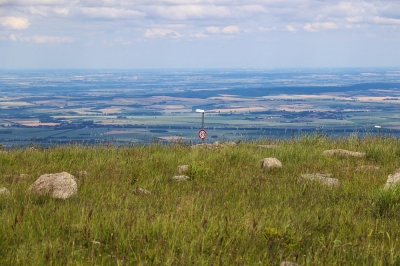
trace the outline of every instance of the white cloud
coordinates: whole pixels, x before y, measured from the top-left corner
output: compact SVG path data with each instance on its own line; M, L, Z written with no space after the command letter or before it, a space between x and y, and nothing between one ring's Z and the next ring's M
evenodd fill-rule
M58 8L53 8L53 12L56 14L65 16L69 14L69 9L67 8L63 8L59 7L61 8L56 7Z
M337 25L335 23L331 22L321 22L323 23L317 22L313 22L315 23L308 23L302 28L306 31L311 32L316 32L322 30L327 30L336 29L337 27Z
M276 27L266 28L261 26L257 28L259 29L258 30L265 32L269 32L277 30L276 29Z
M148 10L152 16L159 17L164 19L177 20L199 19L212 18L218 18L231 17L232 14L229 8L225 6L203 5L186 5L164 6L160 5Z
M26 18L17 17L9 16L10 17L6 17L0 18L0 25L6 28L14 30L20 30L27 29L30 25L30 23L28 19Z
M84 7L79 10L83 13L82 14L88 17L95 18L107 18L111 19L124 18L133 18L142 17L144 14L138 11L134 10L129 10L116 8L102 7Z
M220 29L218 27L214 26L209 26L211 27L207 27L206 30L208 32L212 34L216 34L220 32Z
M144 36L147 38L167 37L174 38L178 38L182 36L177 32L173 30L169 29L155 28L151 29L147 29Z
M239 32L239 27L237 26L231 25L229 26L225 26L227 27L223 28L222 32L225 34L238 34Z
M375 23L379 24L392 25L400 25L400 19L390 18L382 17L376 16L378 17L373 17L372 21Z
M297 29L291 25L288 25L285 27L287 31L293 32L297 31Z
M15 35L14 34L10 34L9 37L10 40L13 41L17 41L17 39Z
M347 22L352 23L360 23L364 21L364 18L361 16L357 16L355 17L347 17L346 20Z
M194 37L199 38L206 38L210 36L208 35L207 35L202 32L198 33L197 33L193 35Z
M32 42L41 44L42 43L70 43L74 41L73 38L69 37L59 36L48 36L36 35L32 37L27 39L27 40Z
M48 7L35 7L31 6L26 9L29 13L29 14L33 15L37 15L45 17L48 15Z

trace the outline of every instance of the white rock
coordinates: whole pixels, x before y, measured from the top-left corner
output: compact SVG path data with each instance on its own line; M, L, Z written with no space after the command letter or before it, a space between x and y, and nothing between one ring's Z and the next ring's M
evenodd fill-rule
M137 194L150 194L150 191L146 189L142 188L137 188L136 191Z
M400 169L397 169L394 173L389 175L384 188L387 189L391 187L392 187L396 186L400 184Z
M324 150L322 154L326 156L339 156L352 157L356 157L360 158L365 157L366 154L364 153L351 151L347 150L339 149L336 149L332 150Z
M189 168L189 165L181 165L177 167L177 172L178 174L182 174L186 172Z
M190 179L191 178L185 175L177 175L179 176L174 176L172 179L175 181L186 181Z
M0 189L0 196L6 196L10 195L10 192L7 188L3 187L1 188Z
M75 177L70 174L66 172L61 172L63 173L47 174L42 175L30 186L29 190L31 193L43 195L44 194L50 194L53 198L66 199L72 196L77 194L77 185Z
M262 169L266 170L272 168L278 167L278 168L282 167L282 164L278 159L274 158L265 158L259 161Z
M312 181L316 181L323 185L325 185L331 187L340 186L340 182L339 180L335 178L331 178L332 174L328 174L317 173L313 174L302 174L301 177L302 179Z

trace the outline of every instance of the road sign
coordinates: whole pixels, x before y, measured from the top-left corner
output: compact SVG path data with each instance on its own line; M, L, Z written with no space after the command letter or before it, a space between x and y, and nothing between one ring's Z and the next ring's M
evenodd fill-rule
M202 140L204 140L206 138L207 134L207 132L203 129L199 131L198 134L199 138Z

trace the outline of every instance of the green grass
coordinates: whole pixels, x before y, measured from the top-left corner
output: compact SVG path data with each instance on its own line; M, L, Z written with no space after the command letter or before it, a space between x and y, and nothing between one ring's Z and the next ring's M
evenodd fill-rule
M46 149L14 149L0 155L0 186L11 190L11 196L0 196L0 265L278 265L283 261L292 261L302 265L400 265L400 189L382 190L388 176L400 167L400 143L398 139L385 137L349 138L332 140L316 135L306 135L293 140L243 142L233 147L227 146L213 150L195 149L183 144L122 147L104 146L95 147L63 146ZM76 175L78 180L78 195L66 200L58 200L43 196L27 195L28 187L42 174L63 171ZM312 182L299 182L300 175L308 173L330 173L341 182L341 187L331 188ZM321 151L338 148L367 153L365 158L323 157ZM275 157L282 162L283 168L261 171L258 161L267 157ZM187 174L193 178L189 182L175 182L170 179L176 174L177 165L190 164ZM278 144L276 149L256 149L259 144ZM139 186L150 191L149 195L134 193ZM380 169L356 169L363 165L374 165ZM82 170L88 171L87 177L78 177L77 173ZM30 174L19 179L20 174Z

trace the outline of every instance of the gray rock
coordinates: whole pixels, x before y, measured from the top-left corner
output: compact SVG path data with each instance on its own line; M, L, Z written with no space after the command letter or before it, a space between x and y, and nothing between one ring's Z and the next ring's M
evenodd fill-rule
M7 188L3 187L1 188L0 189L0 196L6 196L10 195L10 192Z
M186 172L189 168L189 165L181 165L177 167L177 172L178 174L182 174Z
M77 185L75 177L70 174L66 172L61 172L63 173L47 174L41 175L31 186L28 191L34 194L44 195L47 194L54 198L65 199L77 194Z
M398 186L400 183L400 169L397 169L394 173L389 175L384 188L387 189L391 188L392 187Z
M135 194L151 194L149 190L142 188L137 188L135 192L137 193Z
M352 157L356 157L360 158L365 157L366 154L364 153L351 151L347 150L339 149L336 149L332 150L324 150L322 154L326 156L337 156Z
M275 158L265 158L259 161L259 162L263 170L267 170L273 168L278 168L282 167L282 163L277 159Z
M340 186L340 182L339 180L335 178L331 178L332 174L314 173L316 174L303 174L301 175L301 179L308 181L316 181L323 185L330 186L328 187L333 187Z
M284 261L282 262L281 262L280 266L299 266L299 265L293 262L288 261Z
M177 175L179 176L174 176L172 179L175 181L186 181L190 179L191 178L185 175Z

